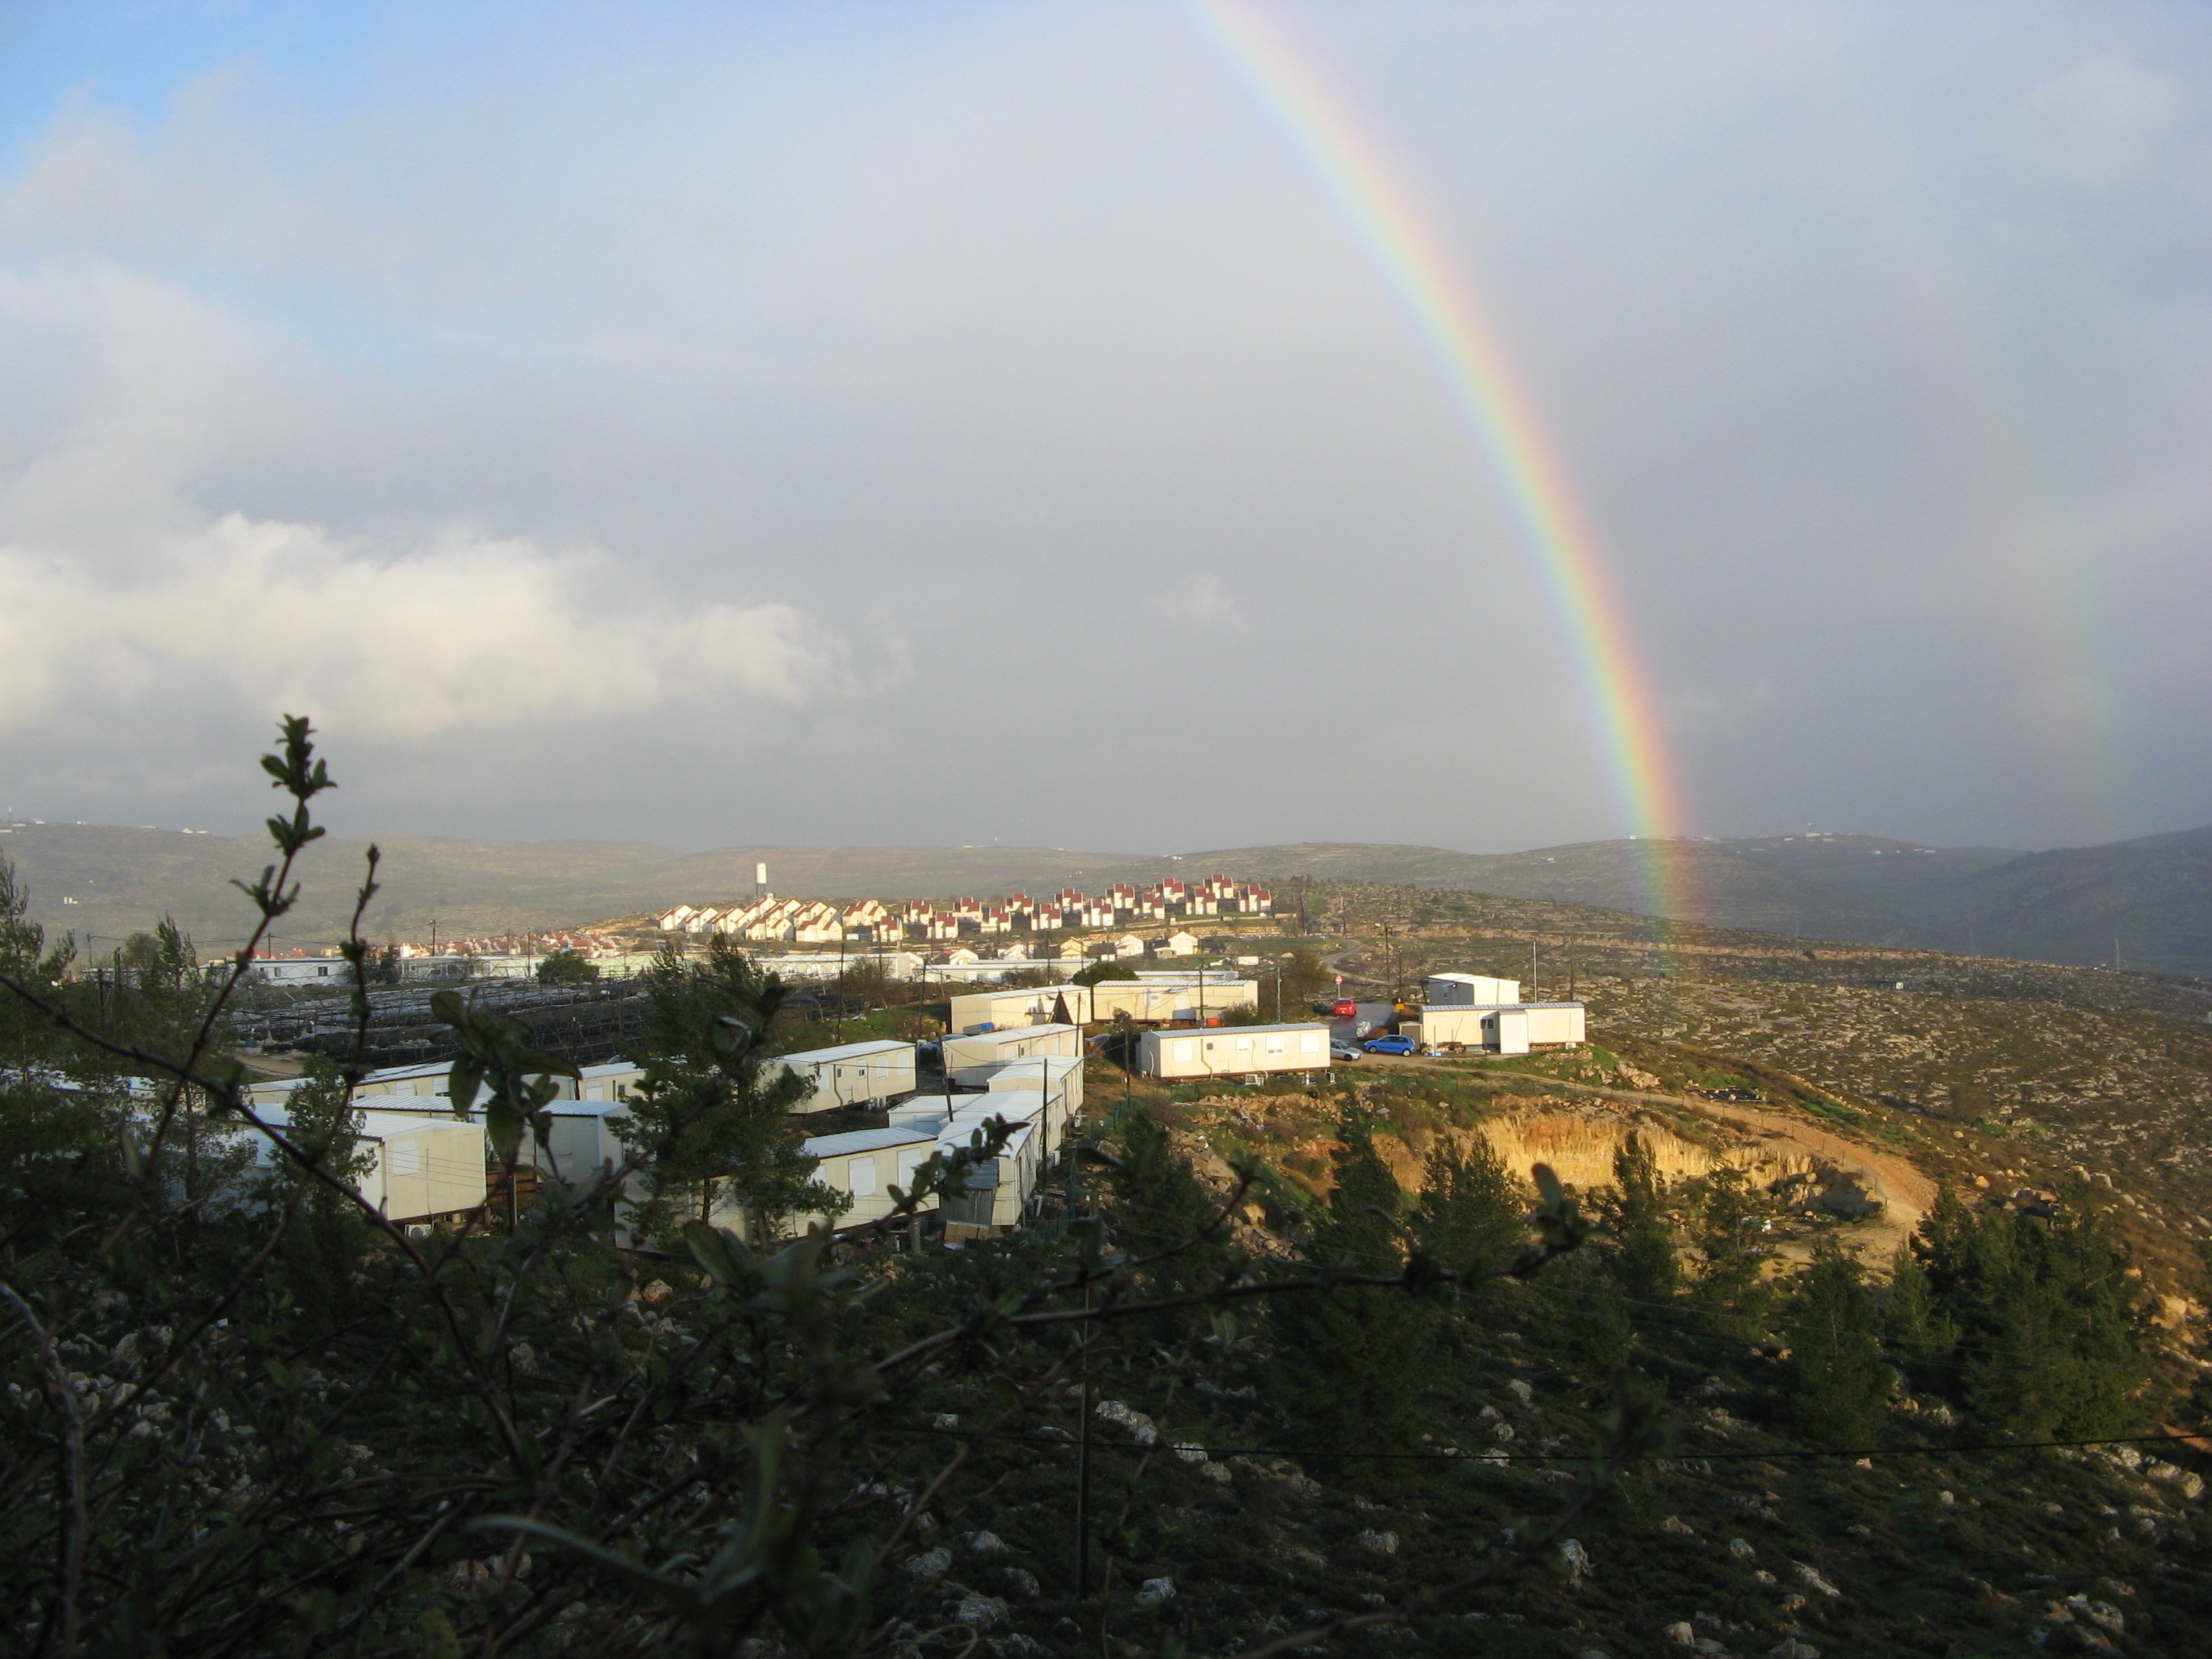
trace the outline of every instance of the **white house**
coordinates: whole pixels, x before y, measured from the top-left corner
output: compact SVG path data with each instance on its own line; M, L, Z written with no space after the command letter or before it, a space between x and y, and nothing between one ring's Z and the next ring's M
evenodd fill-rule
M1323 1022L1146 1031L1139 1038L1138 1068L1141 1073L1171 1080L1223 1076L1235 1078L1292 1072L1325 1071L1329 1068L1329 1027Z

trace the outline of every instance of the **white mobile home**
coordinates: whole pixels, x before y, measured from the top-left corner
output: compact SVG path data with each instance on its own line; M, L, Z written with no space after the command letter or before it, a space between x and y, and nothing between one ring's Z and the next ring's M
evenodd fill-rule
M564 1090L574 1089L573 1097L585 1102L626 1100L636 1092L642 1080L643 1068L629 1060L619 1060L580 1067L581 1077L575 1084L562 1079Z
M1146 978L1133 981L1103 981L1094 988L1093 1012L1097 1021L1110 1021L1124 1012L1136 1024L1202 1023L1237 1008L1257 1005L1258 982L1231 979L1199 979L1195 976L1182 981Z
M875 1106L914 1091L915 1085L915 1044L881 1039L792 1054L780 1057L784 1067L810 1080L811 1094L793 1109L803 1114L853 1106Z
M1033 1059L1010 1060L1001 1065L988 1079L986 1091L992 1095L1030 1091L1042 1095L1045 1109L1041 1121L1049 1149L1062 1146L1069 1126L1080 1113L1084 1103L1085 1060L1079 1056L1042 1056Z
M441 1110L447 1097L452 1060L441 1060L369 1071L356 1086L354 1097L358 1104L382 1104L391 1098L438 1101ZM582 1067L580 1079L556 1077L560 1100L606 1101L624 1099L635 1093L642 1077L642 1067L623 1059ZM302 1077L260 1080L247 1085L247 1103L256 1108L284 1103L307 1080Z
M1145 1031L1139 1038L1138 1070L1145 1074L1171 1080L1327 1070L1329 1066L1329 1026L1322 1022Z
M359 1147L374 1159L355 1182L363 1197L393 1223L422 1222L476 1210L485 1203L488 1189L485 1137L480 1125L430 1114L373 1111L358 1114ZM249 1132L257 1165L267 1169L280 1161L273 1146L258 1133ZM282 1107L274 1105L261 1114L281 1129L289 1120Z
M1585 1007L1579 1002L1555 1002L1496 1006L1427 1006L1416 1027L1410 1020L1401 1030L1429 1045L1456 1044L1499 1054L1524 1054L1533 1047L1573 1047L1586 1041Z
M1039 1177L1042 1145L1038 1127L1044 1109L1041 1097L1014 1091L958 1112L937 1133L936 1144L947 1153L974 1145L974 1139L994 1118L1003 1120L1012 1127L996 1158L971 1166L964 1172L964 1192L939 1206L950 1237L953 1228L995 1231L1012 1227L1021 1222Z
M398 1114L362 1113L362 1139L375 1146L378 1161L359 1181L363 1194L392 1222L421 1221L469 1212L483 1206L488 1194L484 1134L479 1125L453 1120L417 1119Z
M1060 983L1019 989L1002 988L955 996L950 1000L950 1027L954 1033L973 1033L987 1026L996 1029L1034 1025L1057 1020L1080 1026L1093 1019L1093 988L1079 984Z
M839 1231L882 1219L891 1213L895 1202L888 1189L894 1184L910 1191L915 1169L936 1150L938 1139L934 1128L896 1127L808 1139L803 1145L807 1154L818 1159L814 1178L851 1198L852 1206L831 1222ZM795 1233L830 1218L817 1216L799 1218L793 1228ZM934 1209L933 1199L921 1207Z
M1073 1024L1038 1024L1012 1029L981 1031L963 1036L948 1036L942 1041L942 1062L946 1073L956 1085L969 1088L984 1088L997 1068L1012 1060L1031 1060L1048 1055L1073 1056L1080 1052L1081 1033Z
M1520 984L1519 981L1461 973L1443 973L1428 976L1425 982L1425 998L1430 1006L1499 1006L1520 1003Z

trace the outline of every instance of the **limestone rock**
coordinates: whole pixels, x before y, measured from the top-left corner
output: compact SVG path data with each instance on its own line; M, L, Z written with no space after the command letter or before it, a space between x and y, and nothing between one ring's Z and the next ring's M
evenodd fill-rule
M1818 1593L1831 1598L1840 1598L1842 1592L1827 1581L1815 1568L1806 1563L1793 1562L1792 1566L1799 1581Z
M1558 1552L1559 1565L1571 1585L1579 1586L1584 1577L1591 1575L1595 1570L1585 1547L1577 1539L1568 1539L1559 1545Z
M1178 1594L1173 1577L1163 1577L1146 1580L1135 1596L1136 1605L1144 1611L1158 1611Z
M940 1547L910 1558L904 1564L906 1571L918 1578L931 1579L940 1577L950 1570L952 1564L952 1555L950 1550Z
M978 1631L995 1630L1006 1624L1010 1617L1010 1610L1006 1601L970 1591L961 1599L952 1614L955 1620Z
M1094 1413L1099 1419L1126 1429L1139 1445L1150 1447L1158 1443L1159 1437L1156 1424L1148 1415L1137 1412L1122 1401L1112 1400L1097 1401Z

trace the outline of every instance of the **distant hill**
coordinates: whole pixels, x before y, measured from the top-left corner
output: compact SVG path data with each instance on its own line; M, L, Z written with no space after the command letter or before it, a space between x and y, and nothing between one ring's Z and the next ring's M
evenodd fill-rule
M1462 890L1593 905L1802 937L1917 946L2078 963L2111 962L2116 937L2127 967L2212 976L2212 827L2098 847L2037 853L1985 848L1941 848L1872 836L1820 835L1726 841L1606 841L1495 855L1382 843L1294 843L1164 855L1036 848L738 847L690 854L635 842L489 842L404 836L381 838L384 891L368 915L371 936L426 937L434 916L443 938L564 927L690 902L729 901L752 892L755 863L766 861L774 889L794 896L899 898L1049 890L1212 872L1279 884L1294 878ZM116 827L43 824L0 830L0 848L32 890L33 916L51 930L70 929L100 951L168 912L209 949L238 940L250 913L228 881L253 876L267 860L262 840ZM309 849L300 907L278 929L283 943L319 945L340 936L368 840L331 836Z
M441 939L570 927L617 915L751 894L757 861L767 861L773 886L785 894L829 896L920 897L1104 884L1164 860L1031 848L733 848L690 854L645 843L615 842L506 842L404 836L380 836L381 893L366 916L370 936L426 937L434 917ZM252 909L228 882L254 877L269 860L267 840L146 829L16 823L0 834L0 848L31 891L33 917L54 933L68 928L103 951L168 914L209 950L239 942L251 924ZM333 836L314 842L302 858L301 902L276 930L280 941L310 947L341 938L371 838Z

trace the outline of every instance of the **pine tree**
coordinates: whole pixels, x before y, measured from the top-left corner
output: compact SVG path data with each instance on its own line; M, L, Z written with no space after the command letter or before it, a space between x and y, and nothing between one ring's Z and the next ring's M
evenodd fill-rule
M1412 1231L1424 1250L1451 1271L1495 1272L1510 1263L1528 1237L1529 1196L1485 1137L1477 1133L1464 1147L1440 1144L1425 1162L1423 1189L1410 1218Z
M1640 1136L1632 1133L1614 1156L1615 1187L1610 1206L1613 1243L1607 1255L1612 1273L1632 1304L1657 1304L1672 1298L1680 1278L1673 1229L1667 1215L1665 1189L1654 1158Z
M1696 1300L1719 1327L1738 1334L1750 1334L1757 1327L1771 1299L1761 1275L1771 1254L1765 1243L1765 1221L1771 1209L1752 1189L1743 1170L1724 1165L1705 1176L1698 1209Z
M643 1071L637 1105L616 1127L629 1140L651 1148L651 1200L641 1218L647 1231L659 1231L688 1219L726 1220L735 1208L757 1243L773 1238L781 1218L811 1212L840 1213L851 1200L811 1178L816 1162L803 1152L803 1133L790 1112L809 1091L805 1079L767 1054L769 1034L783 1010L787 990L776 975L763 973L725 936L716 935L703 959L688 960L664 949L642 976L647 1008L645 1032L635 1052Z
M1327 1294L1281 1299L1272 1310L1276 1356L1269 1377L1276 1403L1296 1425L1301 1444L1321 1450L1407 1450L1419 1443L1420 1400L1431 1361L1424 1312L1401 1291L1357 1287ZM1317 1265L1355 1273L1390 1273L1401 1267L1404 1252L1396 1224L1404 1209L1404 1195L1376 1149L1368 1124L1356 1103L1346 1105L1333 1156L1334 1183L1325 1207L1314 1223L1306 1251ZM1332 1477L1380 1491L1402 1488L1417 1479L1417 1466L1409 1462L1377 1461L1333 1465Z
M2068 1188L2054 1216L1999 1206L1972 1211L1947 1189L1923 1227L1922 1249L1934 1305L1959 1331L1956 1394L1990 1429L2031 1439L2124 1433L2131 1420L2130 1401L2147 1371L2142 1348L2148 1314L2142 1291L2129 1275L2129 1249L2115 1218L2095 1208L2092 1191L2084 1182Z
M1860 1265L1827 1237L1815 1242L1811 1265L1798 1275L1786 1302L1783 1327L1790 1346L1790 1378L1799 1431L1815 1445L1838 1449L1872 1445L1883 1425L1890 1376L1876 1332L1878 1312Z
M1158 1259L1141 1275L1149 1295L1169 1297L1204 1290L1222 1281L1237 1254L1224 1226L1209 1231L1220 1218L1220 1206L1200 1182L1187 1161L1176 1152L1165 1126L1146 1108L1137 1105L1114 1120L1121 1165L1114 1173L1114 1228L1119 1247L1132 1260ZM1182 1310L1147 1317L1144 1323L1155 1340L1173 1340L1207 1327L1203 1310Z
M1604 1257L1587 1249L1575 1251L1547 1267L1528 1288L1536 1339L1543 1351L1558 1354L1583 1382L1598 1385L1609 1397L1613 1384L1629 1367L1633 1340L1632 1307L1621 1283Z
M1958 1327L1942 1315L1935 1303L1928 1273L1908 1244L1900 1244L1893 1260L1889 1290L1881 1304L1882 1328L1886 1338L1905 1370L1909 1381L1924 1391L1942 1391L1954 1374L1951 1359L1959 1338Z

